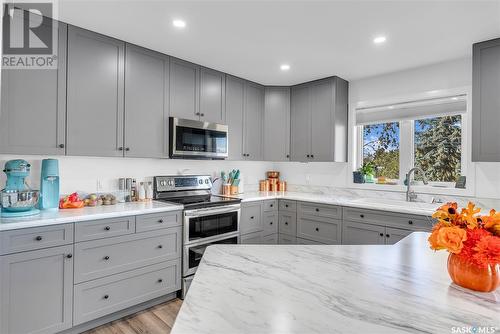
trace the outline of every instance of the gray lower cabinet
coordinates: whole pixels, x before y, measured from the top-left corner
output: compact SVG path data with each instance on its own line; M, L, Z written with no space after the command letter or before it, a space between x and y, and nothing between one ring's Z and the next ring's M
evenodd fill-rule
M385 227L376 225L354 222L344 220L342 230L342 244L349 245L370 245L385 244Z
M52 334L72 327L73 279L73 245L56 247L8 255L0 256L0 332L8 334L43 333Z
M200 120L210 122L222 124L226 124L226 102L225 98L226 90L225 83L226 85L225 74L214 70L202 67L200 70L200 104L199 109L200 115Z
M293 236L286 234L281 234L281 232L278 236L278 244L296 244L297 240L298 239L294 236Z
M94 279L153 264L178 258L181 256L182 227L173 227L159 231L152 231L122 236L77 243L75 247L75 282L79 283Z
M473 67L472 71L473 75L472 90L472 160L477 161L500 162L500 143L498 139L498 130L500 127L500 94L498 94L500 87L500 38L474 44L473 47Z
M263 129L264 142L263 146L264 154L264 160L269 161L289 161L290 155L290 87L265 87L265 103Z
M326 244L341 244L342 225L342 221L338 219L323 218L319 217L311 216L298 215L297 222L297 232L296 236L299 238L311 240Z
M262 244L273 245L278 244L278 235L276 232L275 234L267 235L262 237Z
M317 241L316 241L305 239L297 237L296 240L296 244L305 245L323 245L325 244Z
M403 239L407 236L414 232L413 230L409 230L401 229L396 228L386 227L385 234L386 240L385 238L385 243L389 245L395 244L396 243Z
M67 24L54 21L54 27L44 24L36 29L56 29L58 38L57 69L42 69L38 70L18 69L2 70L1 85L0 140L0 153L13 154L40 154L65 155L66 133L66 44Z
M338 77L332 77L307 83L292 87L291 92L291 157L293 161L328 161L343 162L347 161L347 137L348 126L347 122L348 108L348 82Z
M163 262L153 265L144 267L80 284L75 285L74 290L74 325L78 325L101 317L114 312L127 308L180 289L181 273L181 263L180 258L174 260Z
M243 135L244 111L245 102L244 104L245 81L235 77L227 75L226 78L226 92L225 96L226 100L226 121L229 129L228 136L228 143L229 149L228 160L241 160L244 158L243 145L244 136Z
M125 43L115 39L69 25L68 30L67 107L67 155L115 156L123 156L124 94L124 55Z
M200 68L198 65L175 58L171 58L170 63L170 109L170 116L175 117L198 120L200 115L199 106L199 91L200 93L199 76Z
M168 158L168 133L169 101L169 56L133 45L127 43L125 51L125 95L124 156L131 157Z
M264 87L260 85L250 82L245 82L244 107L243 139L243 152L244 160L251 160L258 161L263 160L263 143L262 139L263 135L264 96Z
M278 229L279 221L278 217L279 215L277 211L273 212L263 212L262 214L263 234L266 235L274 234L278 233Z
M262 244L263 241L262 232L252 232L254 233L250 233L242 235L241 235L240 239L240 243L243 244Z
M259 232L263 230L262 220L261 213L261 204L260 200L255 202L243 203L241 207L240 234L243 235L248 233Z

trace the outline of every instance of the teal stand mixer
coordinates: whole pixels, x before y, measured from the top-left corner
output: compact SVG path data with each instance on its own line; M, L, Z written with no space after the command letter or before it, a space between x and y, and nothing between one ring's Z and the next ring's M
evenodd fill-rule
M39 190L32 190L26 183L26 178L30 175L31 166L27 161L19 159L16 160L11 160L6 162L4 170L3 170L7 176L5 188L0 193L0 216L5 218L16 217L20 217L38 214L40 212L36 207L39 197Z

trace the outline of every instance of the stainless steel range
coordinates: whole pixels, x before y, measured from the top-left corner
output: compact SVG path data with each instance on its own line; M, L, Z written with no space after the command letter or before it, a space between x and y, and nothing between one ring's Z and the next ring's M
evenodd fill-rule
M239 244L240 199L211 195L211 188L212 184L210 176L204 175L192 175L190 176L158 176L154 178L154 196L156 200L179 203L184 205L183 224L182 297L186 294L206 247L215 244Z

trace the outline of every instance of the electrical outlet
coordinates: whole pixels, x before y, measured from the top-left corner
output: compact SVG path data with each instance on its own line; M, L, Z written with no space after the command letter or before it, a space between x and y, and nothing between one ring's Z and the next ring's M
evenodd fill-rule
M310 185L310 183L311 179L310 174L305 174L305 178L307 186L308 185Z

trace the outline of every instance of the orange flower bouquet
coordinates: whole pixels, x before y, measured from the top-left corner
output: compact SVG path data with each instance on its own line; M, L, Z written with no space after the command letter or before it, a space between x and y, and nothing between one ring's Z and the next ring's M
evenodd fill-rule
M500 213L492 209L488 215L480 215L481 209L469 202L466 208L458 209L457 203L448 203L437 209L433 216L437 221L428 240L432 250L439 250L446 249L450 254L448 260L448 271L453 282L463 287L478 291L487 292L494 291L500 284Z

